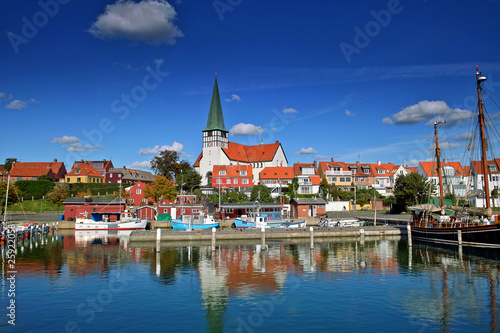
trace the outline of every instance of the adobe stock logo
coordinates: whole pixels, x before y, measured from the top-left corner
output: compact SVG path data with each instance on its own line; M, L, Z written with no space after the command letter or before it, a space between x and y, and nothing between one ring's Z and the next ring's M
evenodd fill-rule
M353 41L353 45L342 41L339 46L348 64L352 61L351 57L354 53L358 54L370 44L371 40L380 34L381 30L389 25L392 19L392 16L401 13L403 8L399 0L390 0L387 4L387 9L383 9L377 12L374 9L369 12L374 19L366 23L363 30L357 26L353 28L355 35Z
M55 17L59 13L60 5L64 5L70 2L70 0L51 0L43 1L41 0L37 2L41 10L35 12L30 20L24 15L21 20L23 24L21 28L21 35L9 31L5 32L9 40L13 49L16 54L19 52L19 46L22 44L26 44L38 34L39 30L47 25L49 21L49 19Z

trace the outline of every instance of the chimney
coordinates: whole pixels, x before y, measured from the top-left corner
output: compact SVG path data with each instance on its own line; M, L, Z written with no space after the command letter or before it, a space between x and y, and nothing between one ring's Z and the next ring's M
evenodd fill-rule
M358 166L360 166L360 161L357 161L356 164Z
M314 168L317 169L317 161L312 162L314 163Z
M277 139L275 143L278 144L279 144L279 141Z
M54 159L53 162L56 163L57 163L57 159Z
M332 156L331 161L332 162L334 162L334 158Z
M378 163L376 164L381 165L381 161L380 160L376 162Z
M283 162L281 160L280 164L280 167L283 167Z

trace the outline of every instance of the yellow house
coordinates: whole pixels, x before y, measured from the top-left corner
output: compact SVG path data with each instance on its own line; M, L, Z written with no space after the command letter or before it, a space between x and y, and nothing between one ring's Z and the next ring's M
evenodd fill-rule
M98 172L87 162L80 163L76 166L74 166L70 173L65 175L65 183L104 183L104 176Z
M349 187L353 181L352 173L348 167L345 162L337 162L332 160L329 162L319 162L319 172L321 176L325 176L329 184L334 184L340 187Z

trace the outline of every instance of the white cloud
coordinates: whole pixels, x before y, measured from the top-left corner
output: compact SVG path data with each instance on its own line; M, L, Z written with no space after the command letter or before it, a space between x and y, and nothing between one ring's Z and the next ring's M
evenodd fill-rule
M69 147L68 150L68 152L85 152L89 151L94 152L99 150L102 149L102 145L97 145L93 146L89 144L85 144L85 145L78 142L74 143L72 143L68 145L63 145L63 147Z
M18 110L24 109L28 107L28 103L24 101L18 100L12 100L6 107L7 109L11 109Z
M139 150L139 154L142 155L148 155L152 154L155 155L160 153L161 151L168 150L176 151L181 157L184 153L182 152L183 148L183 144L174 141L172 145L165 145L161 146L157 145L152 148L142 148Z
M345 112L345 116L348 117L354 117L354 115L350 110L346 109Z
M459 143L451 142L439 142L439 148L442 150L449 150L461 147L465 146L464 145ZM434 143L428 147L428 151L435 151L435 143Z
M317 160L330 160L330 157L323 155L316 155L315 158Z
M317 154L317 151L316 151L311 147L307 148L303 148L298 152L294 153L297 155L304 155L313 154Z
M12 94L8 94L1 92L0 93L0 102L2 101L6 101L11 99L13 98Z
M472 134L473 133L468 132L464 132L464 133L454 136L453 139L459 141L467 141L471 138Z
M261 126L257 126L252 124L239 123L231 128L230 133L231 135L236 136L245 136L256 135L264 133L264 131Z
M60 138L54 137L51 143L66 144L70 144L80 142L80 141L81 140L74 136L64 136Z
M284 114L295 114L299 113L296 109L292 108L284 108L283 111Z
M238 103L242 101L242 100L238 95L234 94L233 95L232 93L231 98L226 98L225 101L228 102L234 102L232 101L238 102Z
M173 6L164 0L144 0L139 2L135 2L130 0L118 0L113 4L107 5L104 13L100 15L92 25L88 31L96 37L101 38L111 38L109 39L123 38L135 41L141 41L154 44L174 44L179 37L183 37L182 31L173 23L177 14Z
M130 165L127 166L127 168L134 169L151 169L151 166L150 161L137 161L135 162L134 162Z
M446 121L448 127L465 123L474 115L471 111L456 108L454 109L450 107L443 101L433 101L423 100L416 104L407 107L401 111L389 117L385 118L381 121L385 124L405 125L418 123L426 121L427 126L433 125L435 121Z

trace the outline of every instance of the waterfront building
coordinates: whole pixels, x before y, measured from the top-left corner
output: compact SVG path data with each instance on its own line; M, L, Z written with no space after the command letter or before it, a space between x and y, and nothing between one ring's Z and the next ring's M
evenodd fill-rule
M275 198L284 193L288 192L288 184L292 183L295 176L293 167L266 167L260 172L259 177L259 183L271 189L271 197Z
M214 166L219 165L235 165L239 163L241 165L251 165L253 170L253 183L257 184L259 174L265 167L274 166L287 166L288 162L281 144L277 141L271 144L262 144L249 146L228 141L229 132L225 127L219 93L217 80L216 76L210 106L206 128L202 130L202 151L193 166L196 171L201 175L202 179L201 184L207 186L212 185L213 171Z
M368 189L372 187L375 179L371 169L370 164L362 163L358 161L355 163L345 163L351 172L352 176L352 182L360 189Z
M353 173L345 162L335 161L332 157L331 161L323 161L319 162L318 170L318 174L322 177L324 176L327 180L328 184L334 184L340 187L350 187L353 181Z
M441 169L443 188L443 194L452 193L458 196L465 197L467 184L467 180L465 177L464 170L460 162L449 162L445 160L441 163ZM424 161L419 163L417 169L417 173L421 175L435 186L436 193L440 193L439 176L438 178L437 162L426 162ZM482 167L480 162L472 162L471 164L474 174L477 175L477 171L482 176ZM475 183L471 189L477 189ZM497 181L495 185L499 185ZM481 179L481 185L482 183L482 177ZM494 161L492 161L493 165Z
M127 188L126 189L126 193L127 192L129 196L128 198L128 202L132 205L138 206L147 204L149 201L153 202L153 198L145 198L144 195L144 190L146 186L145 182L139 181L133 185Z
M67 172L65 166L63 162L58 162L56 158L51 162L17 162L13 163L10 171L11 181L24 180L36 180L39 176L45 175L59 182L63 182L65 176Z
M144 183L149 183L154 181L155 179L154 175L150 172L141 170L129 169L124 166L123 168L111 168L106 172L105 181L107 183L116 183L120 182L124 184L132 184L140 181Z
M87 215L93 212L108 213L113 213L120 212L126 208L126 202L124 198L116 198L112 199L108 198L78 198L68 198L64 200L65 210L64 216L65 220L71 221L76 219L76 217L81 217L87 214ZM116 216L110 215L111 221L116 220Z
M317 166L316 162L312 163L294 163L293 168L295 177L298 179L298 185L297 194L319 194L319 186L321 182L321 179L318 174L317 170Z
M69 184L78 183L103 183L105 177L98 172L92 167L90 162L79 161L79 163L75 162L73 168L70 172L65 175L65 183L71 183Z
M322 198L294 198L290 200L291 217L296 218L317 217L326 216L326 206L327 202Z
M228 165L214 165L213 170L212 177L212 181L211 185L215 188L234 189L245 192L248 194L250 193L254 184L253 179L253 170L252 165L247 165L238 163L235 165L232 164Z

